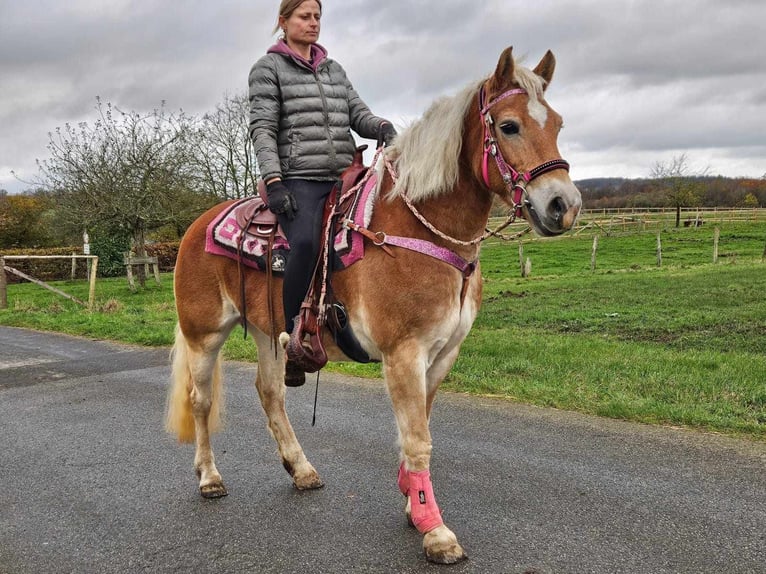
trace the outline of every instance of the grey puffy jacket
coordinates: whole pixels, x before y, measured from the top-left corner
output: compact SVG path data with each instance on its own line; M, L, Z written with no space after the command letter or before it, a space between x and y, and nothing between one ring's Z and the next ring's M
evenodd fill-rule
M249 133L253 142L261 177L267 181L275 177L286 179L334 180L351 164L356 145L350 131L352 129L362 137L375 139L383 119L372 114L354 89L340 64L326 57L326 50L317 44L312 45L313 57L310 63L291 51L284 41L280 41L252 67L249 77L250 116Z

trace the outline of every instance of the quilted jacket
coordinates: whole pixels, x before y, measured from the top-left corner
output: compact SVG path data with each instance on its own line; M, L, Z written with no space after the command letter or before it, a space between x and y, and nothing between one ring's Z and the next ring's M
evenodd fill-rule
M351 133L351 128L364 138L374 139L383 119L374 115L356 92L339 63L327 57L326 49L317 44L312 45L312 58L309 62L291 50L284 40L280 41L252 66L249 77L249 95L250 107L249 132L252 139L261 177L267 181L275 177L286 179L335 180L351 163L356 145Z

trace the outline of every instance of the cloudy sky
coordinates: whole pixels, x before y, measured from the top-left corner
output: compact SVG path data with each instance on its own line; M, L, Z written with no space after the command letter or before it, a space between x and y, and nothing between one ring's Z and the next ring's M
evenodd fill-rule
M565 118L565 128L560 137L561 154L572 163L572 178L648 176L653 164L686 152L691 169L730 176L762 177L766 172L766 1L752 0L325 0L321 42L344 67L358 91L375 113L389 118L400 126L419 116L436 96L455 93L467 83L491 73L502 50L509 45L532 68L548 48L556 54L558 65L547 99ZM48 133L60 125L95 119L96 96L127 110L148 111L166 101L168 108L195 114L211 110L227 95L245 91L249 67L270 46L279 0L0 0L0 188L15 192L28 188L10 175L12 169L24 180L36 175L35 160L47 157Z

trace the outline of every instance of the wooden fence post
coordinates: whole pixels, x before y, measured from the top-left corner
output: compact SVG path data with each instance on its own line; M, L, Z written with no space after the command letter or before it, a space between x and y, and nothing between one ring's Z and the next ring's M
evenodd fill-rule
M661 232L658 232L657 237L657 245L656 249L657 261L657 266L661 268L662 266L662 249L661 236Z
M148 275L149 266L152 266L155 279L157 284L161 285L159 270L159 259L155 256L151 257L147 256L136 256L129 252L125 252L123 261L126 268L129 286L131 291L136 290L133 274L132 267L137 266L139 270L139 280L143 288L145 285L145 280ZM141 272L143 268L144 273Z
M713 263L716 264L718 260L719 250L720 230L717 226L714 231L714 235L713 258Z
M596 264L596 258L599 240L599 236L595 234L593 241L591 258L591 262L590 266L591 272L595 272Z
M524 256L524 250L523 243L520 239L519 244L519 260L521 275L523 277L525 277L525 272L524 259L523 254Z
M91 261L90 270L89 299L88 297L88 310L91 311L94 309L95 299L95 290L96 278L98 263L98 257L94 256Z
M137 291L133 277L132 266L130 262L130 254L126 253L124 256L124 260L126 267L127 274L127 278L129 285L130 290L133 292Z
M7 280L6 273L4 268L5 264L4 258L0 257L0 309L3 309L7 308Z
M76 277L76 253L72 253L71 274L71 280L74 281Z

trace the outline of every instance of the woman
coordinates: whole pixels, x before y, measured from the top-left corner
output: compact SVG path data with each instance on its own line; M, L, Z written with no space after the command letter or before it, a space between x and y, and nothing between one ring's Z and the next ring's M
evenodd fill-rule
M283 35L252 68L249 77L250 118L249 131L252 138L261 176L266 183L269 208L277 215L292 248L284 274L283 301L287 333L292 331L293 321L308 290L319 249L324 202L343 170L351 164L355 148L351 128L364 138L378 139L378 145L388 144L396 133L391 123L373 114L354 89L340 64L328 58L326 50L318 43L322 7L321 0L282 0L275 32L282 29ZM289 361L285 383L299 385L306 379Z

